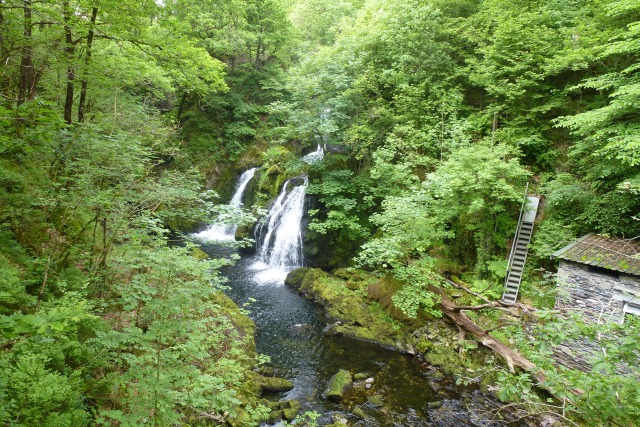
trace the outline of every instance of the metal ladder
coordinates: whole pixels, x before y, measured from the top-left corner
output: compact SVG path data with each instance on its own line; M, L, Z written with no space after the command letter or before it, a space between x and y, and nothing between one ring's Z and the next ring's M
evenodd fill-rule
M526 197L521 208L520 216L508 264L505 282L505 289L503 294L502 301L506 303L515 303L516 301L528 252L528 245L531 239L539 202L539 198L535 197Z

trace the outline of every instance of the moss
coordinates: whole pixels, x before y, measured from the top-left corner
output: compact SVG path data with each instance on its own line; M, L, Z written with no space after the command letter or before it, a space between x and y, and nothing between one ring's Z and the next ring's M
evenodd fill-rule
M301 407L300 403L298 401L294 400L293 401L289 401L289 407L284 409L283 410L283 418L288 421L293 421L296 417L300 411Z
M308 268L298 268L298 269L291 271L287 276L285 280L285 284L291 286L295 288L300 288L300 287L305 276L309 270Z
M384 404L383 399L383 397L379 395L373 395L367 397L367 401L369 405L376 407L381 406Z
M448 364L449 359L448 355L440 353L435 352L433 353L428 353L424 355L424 357L425 361L432 365L437 366L443 366Z
M296 270L287 280L293 284L300 282L299 290L308 297L313 299L322 305L330 317L340 320L341 324L332 325L332 332L346 335L365 340L372 341L404 350L408 335L408 331L403 324L398 322L379 304L368 301L362 291L349 289L346 281L338 276L331 275L319 269ZM364 284L369 283L373 280L380 282L379 278L362 270L348 269L335 270L339 275L352 279L357 276L358 282ZM304 278L300 278L304 273Z
M323 397L329 400L338 402L342 399L352 383L353 379L352 373L346 370L339 370L330 380L327 386L327 388L323 393Z
M220 307L235 326L239 336L239 338L245 341L245 349L250 356L255 356L255 344L254 337L255 329L255 324L246 314L242 313L235 303L226 295L221 292L216 292L211 300L213 303Z
M424 353L429 349L433 347L433 345L431 341L425 340L420 340L415 346L416 350L420 353Z
M365 419L366 417L365 413L364 412L359 406L355 406L353 410L352 409L352 414L356 416L361 419Z
M364 380L369 376L365 373L361 372L354 374L354 379L358 381Z
M286 379L277 377L265 377L255 373L254 378L254 383L257 384L261 392L278 392L287 391L291 390L294 386L292 382Z
M196 259L201 260L203 260L209 258L209 256L205 252L198 248L194 248L191 253L191 256Z

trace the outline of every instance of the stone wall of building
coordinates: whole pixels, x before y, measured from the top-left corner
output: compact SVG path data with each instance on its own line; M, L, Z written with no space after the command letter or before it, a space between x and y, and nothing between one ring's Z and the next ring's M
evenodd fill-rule
M574 309L580 310L587 320L597 322L611 321L620 322L623 318L623 308L625 303L633 294L637 294L640 290L640 281L637 277L620 274L618 278L614 272L607 274L591 271L587 265L580 264L569 261L561 260L558 270L558 280L559 292L556 302L556 308L573 310Z
M558 269L558 295L555 303L556 308L565 312L578 311L587 321L600 323L608 321L621 322L624 315L623 310L625 302L640 291L640 277L621 274L617 275L613 272L606 274L590 270L589 266L561 259ZM591 365L587 362L597 353L603 351L598 343L586 338L577 338L554 348L553 353L554 359L560 364L570 368L582 370L586 372L590 371ZM625 372L625 367L621 366L618 371Z

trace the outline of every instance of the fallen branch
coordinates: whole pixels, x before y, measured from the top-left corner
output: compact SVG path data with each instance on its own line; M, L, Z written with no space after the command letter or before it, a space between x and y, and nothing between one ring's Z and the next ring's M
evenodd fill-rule
M485 347L491 350L503 359L506 363L510 372L515 374L516 368L526 371L537 385L548 392L553 396L559 399L554 392L545 384L546 380L546 373L526 358L519 354L516 350L511 348L489 334L488 331L481 328L470 318L463 312L464 307L457 306L452 302L441 288L432 285L428 285L428 290L440 296L440 300L439 305L444 314L450 319L461 329L470 334L481 344ZM573 394L578 395L583 393L579 390L570 390ZM499 302L489 303L489 307L495 304L501 304ZM525 304L521 304L528 308Z
M480 294L473 291L466 287L461 284L457 283L449 278L445 278L446 282L448 283L456 288L464 291L480 299L486 303L490 303L490 301L486 298Z
M509 309L514 308L518 308L526 312L534 312L538 310L536 308L522 303L507 303L500 300L498 301L491 301L479 293L473 291L467 287L448 278L445 278L446 282L454 287L478 298L484 302L484 305L468 306L460 306L459 310L479 310L487 308L505 308Z
M439 305L445 315L461 328L475 337L482 345L498 354L506 362L510 372L515 373L515 369L519 368L527 371L538 384L543 384L545 380L544 372L531 362L519 354L516 350L512 349L490 335L483 329L478 326L449 299L442 289L432 285L427 288L441 297Z

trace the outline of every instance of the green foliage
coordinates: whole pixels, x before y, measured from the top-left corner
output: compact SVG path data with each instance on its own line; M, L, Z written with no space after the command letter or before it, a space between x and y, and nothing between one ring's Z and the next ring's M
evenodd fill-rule
M638 165L638 141L640 133L640 127L636 113L639 106L640 96L638 70L638 56L640 52L638 45L640 38L640 21L636 18L640 7L632 2L614 0L605 2L604 6L608 18L617 30L604 46L596 51L593 59L613 65L607 71L596 76L586 79L573 89L596 90L606 95L597 107L571 116L566 116L558 120L560 124L582 138L580 145L590 145L595 154L610 159L614 159L633 166Z
M219 301L220 278L211 273L211 268L222 264L219 260L206 262L188 256L190 248L167 248L161 240L156 248L134 243L123 258L114 260L118 266L126 263L134 267L131 271L114 270L117 277L113 290L113 305L108 311L114 310L113 330L98 335L97 340L109 351L115 365L121 373L112 385L120 408L100 411L99 422L109 424L110 420L136 424L143 423L152 414L153 422L158 425L172 425L182 420L199 417L202 412L215 413L233 412L241 402L236 388L243 381L245 368L239 361L252 357L246 331L238 329L230 313Z
M394 305L410 318L416 318L419 312L423 311L435 317L439 317L443 314L437 309L436 305L439 301L439 296L426 289L428 285L440 285L438 276L433 273L432 261L428 259L421 259L405 267L400 267L394 271L394 276L406 284L393 296L393 301Z
M310 212L313 217L313 222L309 225L310 229L326 235L339 255L349 257L360 243L370 235L371 227L368 218L375 206L375 197L371 194L373 187L373 183L367 176L357 175L344 167L348 159L344 156L338 155L333 155L324 161L312 166L311 182L306 191L308 194L316 196L321 208Z
M564 414L578 419L581 425L595 426L620 424L625 425L636 425L640 419L640 415L635 404L638 398L637 382L640 376L637 364L638 338L638 319L631 315L622 325L614 322L608 322L601 324L587 323L579 316L563 317L552 311L540 313L541 322L535 327L533 339L527 338L521 330L510 330L510 337L516 340L523 352L541 368L545 370L546 386L561 398L565 398L561 408ZM585 372L566 368L556 363L549 357L555 347L576 341L594 349L589 353L584 355L589 370ZM514 377L504 374L500 376L501 397L522 401L526 404L540 404L540 399L532 393L530 381L523 377ZM547 408L558 412L559 408L555 409L550 404Z
M94 332L104 327L100 319L90 313L91 308L83 297L69 292L64 298L46 304L35 314L25 314L17 313L0 317L0 341L12 351L0 354L0 363L3 367L4 382L0 384L0 395L4 396L0 414L5 422L12 420L18 425L89 425L90 413L85 401L85 394L95 380L86 377L95 369L101 366L105 360L88 340Z

